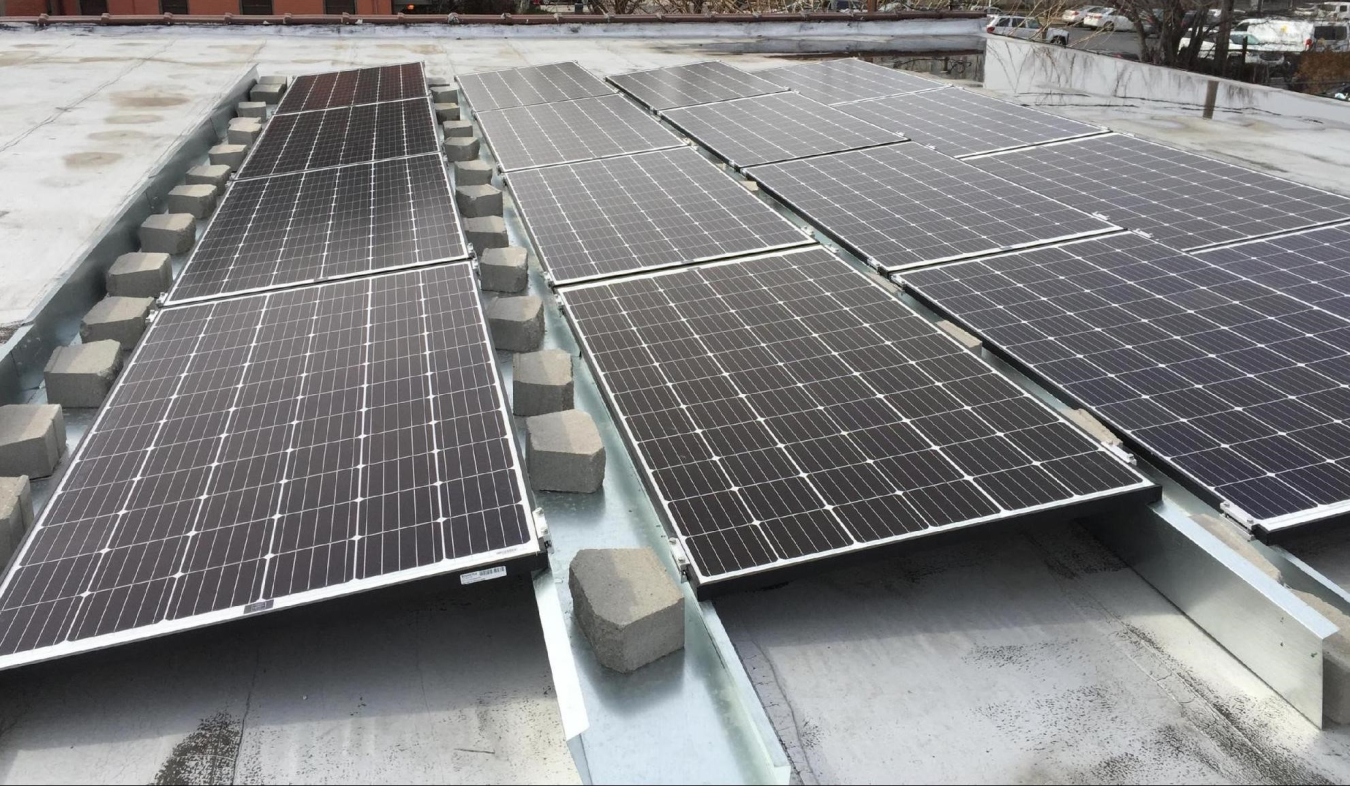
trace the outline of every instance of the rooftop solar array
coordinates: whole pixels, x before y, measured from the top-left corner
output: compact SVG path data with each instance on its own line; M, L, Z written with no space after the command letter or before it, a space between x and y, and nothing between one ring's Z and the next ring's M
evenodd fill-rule
M612 95L478 113L476 117L502 171L509 171L623 155L679 146L683 142L653 118L621 95Z
M245 179L436 152L438 143L429 103L425 98L405 100L278 116L268 123L238 175L240 179Z
M662 113L663 117L734 166L740 167L781 161L902 141L904 138L833 108L791 92L766 95L669 110Z
M1130 233L907 273L905 283L916 295L954 317L1071 400L1080 402L1125 436L1172 467L1200 491L1258 532L1267 534L1350 511L1350 376L1350 321L1235 273L1240 264L1219 266ZM1220 254L1227 263L1241 257L1235 249Z
M699 596L740 583L767 583L780 570L944 531L1038 514L1067 517L1157 498L1155 487L867 278L818 246L795 252L726 262L559 290L597 377L693 566Z
M956 88L948 88L897 97L864 100L840 106L842 111L877 126L908 137L948 155L964 156L1102 133L1104 128L1072 120L1013 103Z
M434 154L237 182L232 185L168 296L169 303L268 289L407 266L464 258L467 253L441 157Z
M662 110L784 91L784 87L719 61L711 61L611 76L609 81L653 110Z
M507 178L515 202L533 238L535 248L555 283L559 284L808 243L808 237L691 148L681 148L513 173Z
M406 64L300 76L293 80L276 111L277 115L398 100L426 96L427 90L421 63Z
M943 83L905 72L852 58L781 67L760 72L764 78L792 89L807 97L825 104L835 105L866 99L907 94L944 88Z
M1192 249L1310 227L1350 218L1350 199L1294 182L1136 138L1114 134L1046 146L1023 149L969 160L982 169L1017 181L1042 194L1100 214L1127 228L1145 231L1157 240L1177 248Z
M459 76L458 81L461 90L475 113L498 109L532 105L613 94L612 89L573 61L546 65Z
M1197 255L1207 262L1230 272L1277 290L1283 294L1350 320L1350 225L1339 225L1202 252Z
M1111 231L1111 224L917 144L907 143L749 168L747 174L813 224L867 260L889 271Z
M160 311L75 456L0 589L0 669L419 578L536 560L541 552L526 505L527 499L471 266L462 263Z

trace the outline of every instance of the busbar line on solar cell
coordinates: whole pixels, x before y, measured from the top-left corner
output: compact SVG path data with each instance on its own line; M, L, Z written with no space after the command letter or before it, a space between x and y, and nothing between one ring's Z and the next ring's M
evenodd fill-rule
M461 263L162 310L152 323L0 587L0 669L425 577L538 558L542 554L530 515L520 464L471 266Z
M601 97L476 113L485 137L503 172L624 155L681 146L683 142L648 114L617 93Z
M807 97L828 105L839 105L861 100L945 89L948 85L925 77L851 58L795 65L757 72L767 79L785 86Z
M444 166L438 154L434 154L234 182L167 297L172 304L464 258L467 252Z
M1061 117L1032 108L958 88L945 89L895 97L872 99L839 105L841 111L893 132L899 133L948 155L958 157L1018 148L1055 141L1105 134L1107 129Z
M869 147L904 141L904 137L792 92L779 93L662 111L660 115L737 168Z
M1350 330L1350 320L1281 293L1236 272L1129 232L1107 237L912 272L903 281L911 292L962 324L1067 399L1083 405L1260 534L1350 512Z
M791 252L728 261L559 289L559 295L610 406L695 570L698 591L732 580L950 529L1056 509L1081 516L1083 503L1110 498L1115 506L1157 498L1154 486L863 275L819 246Z
M614 95L614 90L574 61L458 76L460 89L475 113L498 109L533 105L591 97Z
M1020 183L1037 192L1101 214L1114 223L1147 233L1153 238L1174 247L1191 250L1346 220L1350 215L1350 198L1119 133L964 159L974 165Z
M427 89L421 62L306 75L295 78L277 108L276 115L401 100L425 96Z
M269 122L239 172L238 179L249 179L437 152L438 143L433 115L426 97L397 102L389 102L278 116L275 122Z
M745 174L822 231L872 264L891 271L1109 232L1118 229L1107 222L920 145L906 143L748 168Z
M654 111L785 91L785 87L738 69L720 61L706 61L693 64L608 76L611 83Z
M811 243L804 233L687 146L635 155L514 172L506 179L517 207L552 282L559 284Z
M1350 224L1342 224L1197 252L1198 257L1218 267L1274 289L1289 297L1350 320Z

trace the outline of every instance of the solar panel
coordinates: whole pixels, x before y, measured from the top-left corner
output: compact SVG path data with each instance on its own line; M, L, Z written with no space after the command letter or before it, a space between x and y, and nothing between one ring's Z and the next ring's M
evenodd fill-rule
M1350 320L1350 225L1340 225L1200 252L1198 256L1211 264L1276 290L1290 297Z
M245 179L435 152L438 146L434 120L426 98L414 99L276 116L267 126L239 173L238 178Z
M401 100L425 96L427 92L424 74L420 63L405 64L307 75L295 78L278 106L276 114L281 114Z
M614 92L599 79L574 62L566 62L483 73L462 75L458 79L460 89L475 113L504 108L534 105L590 97L610 95Z
M526 505L526 492L471 266L464 263L163 310L142 340L0 588L0 669L422 578L502 565L537 566L542 554Z
M956 88L949 88L897 97L865 100L840 106L841 111L893 132L903 134L942 153L957 157L1104 133L1104 128L1053 115L1039 110Z
M502 172L623 155L679 146L682 142L647 113L633 105L623 96L612 94L607 96L477 113L477 118Z
M915 295L958 320L1069 400L1078 401L1132 442L1167 464L1196 490L1263 535L1350 511L1350 380L1350 321L1192 256L1131 233L1124 234L913 272L904 281Z
M560 284L809 243L807 236L689 147L512 173L508 180L515 203L534 241L534 245L554 282Z
M749 168L747 175L844 246L880 268L895 270L1105 232L1114 229L1110 224L920 145L908 143Z
M781 581L783 569L806 564L823 568L829 560L943 531L1032 516L1072 517L1158 498L1158 489L867 278L818 246L796 252L745 259L562 289L559 294L614 414L691 563L698 596L740 585Z
M913 93L944 88L944 83L905 72L852 58L774 68L761 72L765 78L792 89L805 96L825 104L836 105L859 100Z
M167 298L170 303L241 293L465 257L467 252L440 155L428 155L236 182L232 185Z
M685 65L610 76L609 81L654 111L784 91L784 87L716 60Z
M775 162L902 141L902 137L825 105L791 92L784 92L664 111L662 116L722 158L737 167Z
M1350 199L1259 172L1127 136L1109 135L970 159L971 163L985 170L1016 181L1044 195L1102 214L1108 219L1125 227L1148 232L1153 238L1177 248L1192 249L1309 227L1350 218Z

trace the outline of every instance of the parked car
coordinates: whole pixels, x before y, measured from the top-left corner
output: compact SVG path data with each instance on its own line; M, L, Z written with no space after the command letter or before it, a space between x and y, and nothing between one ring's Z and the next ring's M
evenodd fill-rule
M1248 33L1258 38L1267 50L1298 54L1312 49L1338 51L1350 51L1350 23L1333 21L1319 21L1284 18L1263 18L1259 19L1244 19L1234 24L1232 31L1236 33Z
M1274 67L1281 65L1285 59L1284 53L1272 48L1250 33L1242 32L1234 32L1229 35L1228 56L1230 61L1243 56L1244 45L1246 49L1245 65L1264 65ZM1209 33L1202 41L1196 56L1200 59L1207 60L1214 59L1217 33ZM1182 46L1190 45L1188 40L1183 39Z
M1324 19L1330 19L1350 21L1350 2L1323 2L1318 5L1316 9L1316 17Z
M1079 23L1081 26L1094 29L1099 27L1102 17L1113 12L1114 9L1107 7L1101 7L1083 15Z
M986 32L990 34L1007 36L1030 40L1041 41L1064 46L1068 45L1068 32L1066 28L1044 26L1035 17L1015 16L995 16L987 21Z
M1135 24L1130 18L1118 10L1112 9L1103 14L1098 20L1097 28L1109 32L1135 32Z
M1086 14L1094 12L1100 12L1107 9L1100 6L1084 6L1079 8L1066 10L1061 16L1062 22L1071 26L1081 24L1082 19Z

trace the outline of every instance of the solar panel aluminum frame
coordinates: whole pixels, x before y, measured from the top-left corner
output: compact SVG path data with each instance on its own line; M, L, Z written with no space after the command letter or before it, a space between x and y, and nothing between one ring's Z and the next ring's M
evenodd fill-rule
M651 270L623 277L559 287L554 295L578 342L582 355L624 442L624 446L660 516L685 577L700 601L730 593L766 587L825 570L876 561L902 552L915 541L932 544L945 542L973 528L995 526L1008 529L1041 525L1119 511L1123 506L1151 504L1161 497L1161 489L1141 475L1138 485L1023 509L1012 515L991 515L924 532L904 534L795 558L788 561L735 570L710 579L700 572L684 544L685 537L676 526L670 504L654 481L654 470L638 448L638 441L616 400L606 376L588 350L585 330L566 305L568 292L683 272L688 267L660 270ZM752 255L706 263L704 268L732 265L764 258L828 249L815 245L807 247ZM881 283L841 260L841 264L890 297L897 297ZM1096 445L1096 440L1056 413L1057 420L1068 424ZM934 330L942 338L960 346L959 340L942 331ZM1102 448L1124 463L1130 456ZM1053 413L1052 407L1037 398L1035 403Z
M464 251L459 255L450 258L430 260L318 278L305 279L274 286L251 287L222 294L202 295L180 299L174 297L175 290L192 264L201 243L197 242L174 281L174 285L162 297L165 306L177 306L316 284L362 277L470 259L474 254L465 234L463 224L443 157L437 152L382 160L393 161L435 156L440 164L439 168L448 192L457 236ZM243 181L232 180L214 210L199 239L207 237L217 218L224 213L222 208L231 195L237 183L252 183L269 178L253 178ZM272 176L277 177L299 177L311 172L353 167L372 166L382 161L370 161L314 170L307 170Z
M1109 419L1098 414L1095 408L1008 351L978 328L964 320L959 313L947 309L937 300L931 298L897 274L887 277L925 307L979 339L987 351L1073 408L1082 409L1103 420L1128 449L1166 468L1164 473L1173 477L1187 490L1236 521L1264 542L1273 543L1296 528L1301 535L1315 527L1332 526L1350 522L1350 500L1262 520L1221 497L1207 484L1179 465L1155 455L1154 451L1134 437L1131 430L1114 425ZM1070 243L1054 244L1068 246L1080 242L1133 234L1148 238L1144 232L1125 230L1111 236L1085 238ZM1246 242L1261 242L1259 238Z
M530 487L524 476L523 461L516 438L500 366L491 361L493 385L499 401L499 411L507 427L504 439L515 463L513 472L520 494L523 517L532 537L528 542L494 551L441 561L388 574L349 581L257 602L110 633L0 656L0 672L27 665L105 649L309 605L332 598L345 597L434 577L450 579L458 577L462 585L502 575L529 573L546 567L550 541L536 514ZM6 591L16 572L12 569L22 561L54 506L48 504L15 552L8 571L0 578L0 596ZM59 471L50 498L54 499L63 489L68 478L83 453L87 441L82 441ZM155 328L154 311L145 335L125 363L133 365L147 346ZM491 347L490 330L482 304L477 309L482 338ZM237 299L261 296L255 293L213 300L210 304L186 304L173 310L197 308ZM85 433L95 432L110 409L102 406ZM125 377L120 375L110 390L107 400L115 398ZM383 272L369 278L384 277ZM467 261L450 264L471 264Z

